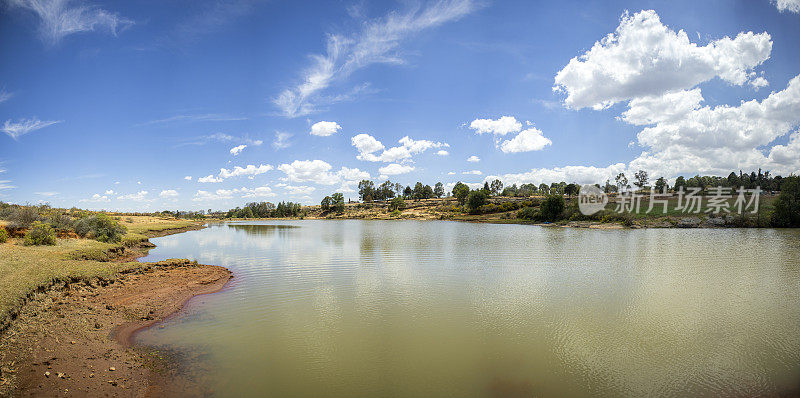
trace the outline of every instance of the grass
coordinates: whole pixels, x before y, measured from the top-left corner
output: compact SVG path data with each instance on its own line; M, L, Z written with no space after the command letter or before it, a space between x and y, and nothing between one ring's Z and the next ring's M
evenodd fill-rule
M56 246L23 246L21 238L9 239L7 243L0 244L0 328L7 322L12 311L30 294L43 287L49 286L60 281L100 278L109 279L119 272L142 266L140 262L118 262L108 261L123 247L130 247L147 240L147 234L177 228L184 228L196 224L190 221L146 216L121 217L118 221L129 229L119 244L110 244L87 239L58 239Z

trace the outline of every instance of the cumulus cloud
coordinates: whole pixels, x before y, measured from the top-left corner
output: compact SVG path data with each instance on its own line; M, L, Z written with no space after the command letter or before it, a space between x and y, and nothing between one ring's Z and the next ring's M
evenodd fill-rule
M185 175L184 180L189 181L193 180L192 179L192 176L186 176Z
M171 190L163 190L159 193L159 197L166 199L173 199L178 197L179 193L175 190L169 189Z
M36 130L62 122L63 121L41 121L35 117L31 119L22 119L16 122L12 122L11 120L6 120L1 130L7 134L12 138L16 140L20 136L24 135Z
M681 30L676 32L663 24L655 11L647 10L631 15L624 13L617 30L596 43L585 54L574 58L556 75L553 90L567 94L564 103L568 107L578 109L586 107L602 109L619 102L646 96L658 96L668 92L689 89L700 83L719 77L730 84L741 85L751 82L756 86L763 85L765 80L758 79L753 69L769 58L772 50L772 42L769 33L742 32L732 39L728 37L713 41L703 47L691 42L685 31Z
M440 150L435 153L439 156L448 156L449 154L449 152L445 150Z
M244 167L236 166L231 170L221 168L219 173L219 177L223 179L242 176L253 176L262 174L274 169L274 166L261 164L258 166L252 165L248 165Z
M473 155L467 159L468 162L472 162L475 163L480 162L481 159L477 156Z
M105 29L115 36L120 31L134 24L132 20L122 17L117 14L80 1L70 0L6 0L13 7L22 8L35 14L39 19L39 31L43 40L49 44L56 44L68 35Z
M215 176L213 174L205 177L201 177L197 179L198 182L203 183L218 183L223 181L223 179Z
M461 174L468 175L482 175L483 173L479 170L473 170L469 171L466 171Z
M388 176L404 174L411 172L415 169L413 166L408 165L404 165L393 163L379 168L379 173L382 175Z
M118 196L118 199L123 200L128 200L140 202L141 201L146 201L147 199L148 191L144 190L143 190L136 193Z
M218 189L217 191L211 192L203 190L198 190L192 200L196 202L201 202L218 200L223 199L231 199L233 196L233 190Z
M284 185L284 190L290 195L309 195L317 189L314 187L304 185L300 186Z
M86 199L80 199L79 202L92 202L96 203L103 202L110 202L110 197L109 199L108 195L103 195L95 193L90 198Z
M263 198L274 197L278 195L273 192L271 188L267 186L263 186L250 189L243 187L239 189L234 190L242 194L242 198Z
M501 151L505 153L513 153L535 151L542 150L544 147L552 144L551 140L543 136L541 130L534 128L530 128L520 132L517 136L509 140L504 141L500 146Z
M105 193L107 195L111 195L115 194L115 191L110 189L108 190L106 190Z
M476 119L471 122L469 126L472 129L478 134L490 133L496 135L503 136L510 133L519 132L522 128L522 124L514 117L508 116L504 116L496 120L488 119Z
M296 160L289 164L281 164L277 169L287 174L283 181L300 182L310 182L322 185L332 185L337 184L350 185L364 179L370 179L369 173L355 168L342 167L339 171L332 171L333 167L327 162L320 160Z
M367 134L359 134L351 138L351 143L359 152L357 159L365 161L378 162L388 162L407 161L411 159L413 155L418 154L430 149L449 147L449 143L435 142L427 140L414 140L407 136L403 137L397 142L402 145L386 149L382 143L373 137ZM375 153L382 150L380 154Z
M794 13L800 13L800 0L776 0L775 3L778 10L782 12L787 11Z
M325 54L310 55L311 65L304 70L299 83L285 90L273 101L284 116L291 117L303 116L316 111L319 105L343 100L341 95L327 96L321 94L335 83L345 79L356 71L374 64L403 64L404 60L398 50L402 42L417 33L458 19L474 10L478 6L471 0L434 0L421 7L412 7L402 12L392 11L383 18L362 22L360 31L352 35L328 34ZM347 100L353 96L346 95Z
M234 147L230 149L230 153L234 156L236 156L240 154L247 146L248 145L243 144Z
M604 167L582 166L571 166L551 168L536 168L524 173L512 173L500 175L490 175L485 178L485 181L491 181L495 179L501 179L506 185L531 183L538 184L544 183L549 184L553 182L574 182L579 184L600 183L612 178L619 173L627 171L627 166L623 163L619 163Z
M311 135L322 136L329 136L334 134L341 130L341 126L335 122L321 121L312 125L310 133Z

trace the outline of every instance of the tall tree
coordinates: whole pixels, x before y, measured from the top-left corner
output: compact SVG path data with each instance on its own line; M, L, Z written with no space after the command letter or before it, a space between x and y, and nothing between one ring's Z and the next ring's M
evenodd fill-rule
M635 173L635 180L634 185L636 185L641 191L647 185L649 178L648 179L648 174L645 170L640 170Z
M490 187L491 193L496 196L500 194L503 190L503 184L501 180L497 179L496 179L491 182Z
M437 182L435 185L434 189L434 193L437 198L440 198L445 195L444 186L441 182Z
M626 188L628 184L628 180L624 173L621 172L615 177L615 181L617 186L617 192L621 192Z
M465 202L470 190L468 186L459 181L455 185L452 190L453 196L455 196L460 204L463 205Z
M370 202L374 199L375 195L375 190L373 182L369 180L363 180L358 183L359 195L363 203Z

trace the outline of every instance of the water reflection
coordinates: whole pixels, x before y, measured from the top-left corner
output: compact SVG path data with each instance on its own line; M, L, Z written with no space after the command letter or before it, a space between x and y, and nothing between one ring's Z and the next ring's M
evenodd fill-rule
M768 395L797 393L800 370L800 232L784 230L653 230L607 231L443 222L281 221L230 224L157 239L148 261L181 256L228 267L237 275L231 288L219 294L205 297L160 329L150 329L137 337L141 342L178 349L204 347L216 371L204 375L216 396L515 396Z

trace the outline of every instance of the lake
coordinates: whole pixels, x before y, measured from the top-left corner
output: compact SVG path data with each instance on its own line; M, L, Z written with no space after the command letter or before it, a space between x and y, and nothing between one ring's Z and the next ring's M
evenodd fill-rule
M137 334L136 343L189 353L198 366L187 365L215 396L457 397L530 396L745 396L800 392L800 231L763 229L687 229L598 230L433 221L304 220L231 223L151 240L157 245L142 262L182 257L229 268L236 276L222 292L193 298L184 310L157 326Z

